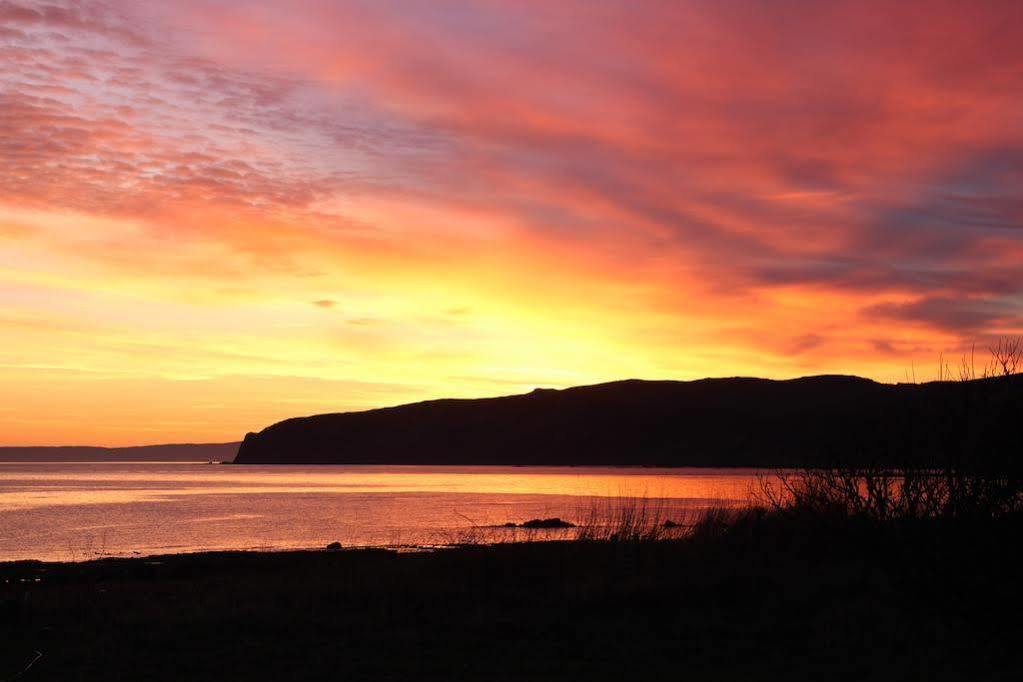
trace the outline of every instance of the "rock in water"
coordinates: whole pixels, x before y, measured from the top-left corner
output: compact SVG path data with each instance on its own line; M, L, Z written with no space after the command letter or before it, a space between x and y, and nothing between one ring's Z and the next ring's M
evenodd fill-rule
M556 517L552 518L540 519L532 519L522 524L522 528L539 529L574 528L575 524Z

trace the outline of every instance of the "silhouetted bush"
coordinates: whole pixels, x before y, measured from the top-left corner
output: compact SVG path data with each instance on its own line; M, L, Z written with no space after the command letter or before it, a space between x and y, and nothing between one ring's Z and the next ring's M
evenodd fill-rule
M1023 366L1023 339L1008 339L991 346L989 363L977 374L972 356L962 358L957 379L944 361L939 361L940 409L909 404L889 418L903 420L903 437L874 448L876 465L862 463L870 459L859 454L855 462L837 461L831 466L784 472L763 477L757 503L782 513L865 517L880 520L907 519L992 519L1023 512L1023 401L1019 400L1017 383L1002 380L1013 377Z

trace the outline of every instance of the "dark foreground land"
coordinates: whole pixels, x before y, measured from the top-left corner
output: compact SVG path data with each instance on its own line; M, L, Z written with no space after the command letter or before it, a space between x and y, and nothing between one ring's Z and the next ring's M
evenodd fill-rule
M393 680L654 679L731 680L980 680L1017 679L1023 667L1020 566L1013 558L1021 526L1015 519L978 524L922 521L899 524L818 519L806 522L770 516L744 519L727 529L709 524L689 540L653 542L572 542L470 547L418 554L371 551L190 555L72 564L0 564L0 680L12 679L39 652L43 655L19 680Z

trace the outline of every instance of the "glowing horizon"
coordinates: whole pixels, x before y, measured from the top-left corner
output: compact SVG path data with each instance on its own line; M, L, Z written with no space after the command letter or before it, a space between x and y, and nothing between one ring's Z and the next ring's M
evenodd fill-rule
M1023 45L1016 36L1023 14L1020 2L659 2L381 2L43 1L0 2L0 385L0 445L111 445L232 441L282 418L448 397L481 397L631 378L680 379L738 375L783 378L826 373L854 374L887 381L931 377L939 355L953 356L1023 330Z

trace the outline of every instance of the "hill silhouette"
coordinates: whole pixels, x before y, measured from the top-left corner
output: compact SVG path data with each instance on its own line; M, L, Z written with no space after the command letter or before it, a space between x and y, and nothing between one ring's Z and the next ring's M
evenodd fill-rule
M687 382L630 380L561 390L539 389L527 394L485 399L443 399L374 410L288 419L245 437L235 463L502 465L823 466L856 459L865 463L887 463L896 454L903 461L916 458L924 465L956 448L993 447L1018 446L1023 389L1023 374L964 382L935 382L923 384L884 384L852 376L818 376L782 381L748 378L707 379Z
M227 443L201 444L170 444L118 447L78 446L0 446L0 461L15 462L78 462L101 461L232 461L238 449L239 442Z

